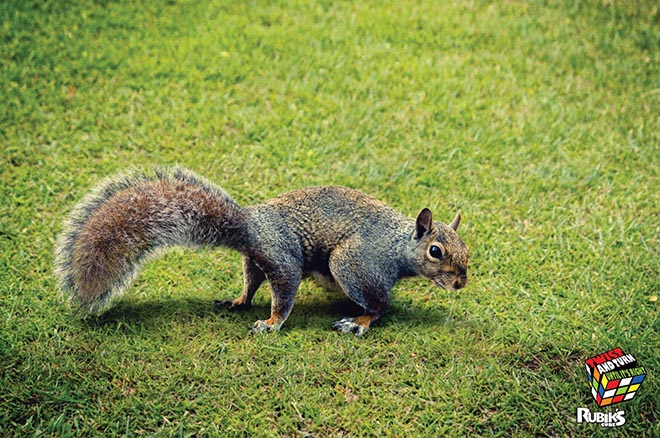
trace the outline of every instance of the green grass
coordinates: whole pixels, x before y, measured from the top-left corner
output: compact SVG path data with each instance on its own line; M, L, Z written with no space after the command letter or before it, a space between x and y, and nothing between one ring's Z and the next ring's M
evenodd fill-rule
M655 1L609 1L223 2L146 0L133 7L132 2L3 1L0 5L0 398L0 434L22 436L156 435L335 436L660 436L658 296L660 289L660 8ZM351 310L348 300L306 281L302 286L293 313L280 334L254 337L247 333L252 322L269 314L269 291L264 285L251 311L235 314L213 313L212 300L236 297L242 285L239 255L226 251L174 251L148 264L126 295L101 320L79 320L59 295L52 274L53 244L67 211L101 177L131 166L169 165L180 163L219 183L242 204L256 203L290 189L317 184L342 184L368 192L411 216L429 206L438 220L449 221L459 207L465 216L459 232L471 249L470 285L459 292L444 291L421 279L400 282L386 316L361 340L331 332L330 323ZM617 346L634 355L650 372L635 400L622 404L627 423L618 430L575 423L577 407L600 411L591 398L583 368L584 359Z

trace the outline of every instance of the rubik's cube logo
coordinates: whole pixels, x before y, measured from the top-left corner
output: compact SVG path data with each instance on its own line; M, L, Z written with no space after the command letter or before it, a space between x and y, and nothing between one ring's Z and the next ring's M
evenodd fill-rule
M639 388L646 375L645 368L637 365L636 359L630 354L625 354L619 347L585 360L586 371L591 385L591 392L598 406L606 406L633 399Z

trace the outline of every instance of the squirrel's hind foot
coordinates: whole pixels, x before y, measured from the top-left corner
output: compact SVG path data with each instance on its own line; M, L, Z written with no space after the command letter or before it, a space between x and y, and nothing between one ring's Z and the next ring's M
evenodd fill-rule
M235 311L244 310L250 308L250 305L243 302L238 302L238 300L215 300L213 303L214 310L217 312L224 310Z

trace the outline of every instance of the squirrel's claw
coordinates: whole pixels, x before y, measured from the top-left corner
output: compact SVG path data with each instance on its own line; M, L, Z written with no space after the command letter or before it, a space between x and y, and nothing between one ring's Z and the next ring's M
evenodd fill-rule
M352 333L359 337L363 335L368 331L368 327L359 324L355 322L355 318L345 317L340 320L336 321L332 324L332 328L342 333Z
M215 311L217 312L225 309L231 311L235 311L249 308L249 306L241 303L237 303L236 300L214 300L213 305Z
M281 324L271 324L266 320L257 320L253 325L251 332L253 334L258 334L268 332L276 332L280 330Z
M232 307L233 303L229 300L214 300L213 305L214 310L217 312L223 309L233 310L232 309Z

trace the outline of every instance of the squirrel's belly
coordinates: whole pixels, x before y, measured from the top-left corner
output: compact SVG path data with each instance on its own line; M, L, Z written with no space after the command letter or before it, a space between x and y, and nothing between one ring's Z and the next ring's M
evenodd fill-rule
M341 288L334 278L331 274L326 274L316 271L311 271L311 275L318 284L327 289L334 291L341 292Z

